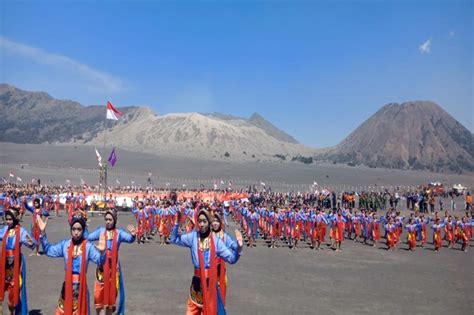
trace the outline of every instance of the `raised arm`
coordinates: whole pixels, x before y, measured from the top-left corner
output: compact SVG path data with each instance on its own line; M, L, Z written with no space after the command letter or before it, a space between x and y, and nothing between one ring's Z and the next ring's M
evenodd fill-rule
M101 232L102 232L102 228L98 227L100 228L98 228L94 231L93 232L88 234L87 239L89 241L95 241L99 240Z
M25 200L24 203L25 209L32 213L34 212L34 208L28 204L27 200Z
M170 241L174 244L179 246L192 248L192 245L193 235L196 231L192 231L188 233L182 234L179 233L179 223L175 223L173 229L171 233Z
M100 265L104 263L105 261L105 251L103 252L99 251L99 250L93 243L89 243L88 259L98 265Z
M69 240L63 240L53 245L51 245L48 241L46 233L47 220L43 221L40 216L39 218L38 216L37 221L41 232L40 237L40 241L43 247L46 256L55 258L60 257L64 257L64 250L65 242L69 242Z
M134 228L131 224L127 227L128 231L129 232L127 232L122 229L118 229L119 235L122 242L129 243L133 243L135 240L135 226Z
M36 241L33 239L31 237L26 230L22 228L20 234L20 240L21 244L31 249L34 249L36 245Z
M234 251L237 251L238 249L238 244L237 242L229 233L225 232L225 245L229 248Z
M47 236L45 233L40 236L40 241L43 247L45 255L49 257L57 258L60 257L64 257L64 243L70 241L68 240L63 240L57 243L52 245L48 242Z
M235 264L239 259L241 254L241 250L232 250L226 246L224 242L219 238L213 235L215 243L216 252L217 256L222 258L225 261L230 264Z

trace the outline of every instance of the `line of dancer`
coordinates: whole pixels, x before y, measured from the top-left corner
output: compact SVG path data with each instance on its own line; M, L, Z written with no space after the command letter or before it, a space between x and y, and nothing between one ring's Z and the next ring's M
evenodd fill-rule
M408 217L401 215L400 211L389 210L381 217L377 211L347 208L329 209L300 205L286 206L256 206L247 202L241 203L236 202L231 209L232 216L239 226L244 235L248 247L256 247L259 239L266 240L264 244L271 248L276 248L284 244L293 250L298 248L300 242L307 243L311 249L322 250L321 244L326 244L336 251L341 251L343 242L349 240L376 247L385 238L387 250L395 250L402 241L402 237L406 234L406 242L409 251L413 251L418 247L426 247L428 234L428 226L432 229L434 251L439 251L444 240L448 248L454 248L456 244L460 244L460 250L467 251L470 245L474 223L471 213L467 212L462 216L453 216L447 210L442 218L438 212L431 216L418 212L411 213ZM325 243L328 235L329 242Z

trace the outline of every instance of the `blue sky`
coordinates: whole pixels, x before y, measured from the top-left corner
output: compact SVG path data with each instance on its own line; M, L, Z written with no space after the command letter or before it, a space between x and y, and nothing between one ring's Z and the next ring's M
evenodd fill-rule
M56 98L76 100L84 105L105 104L109 99L117 106L148 105L158 114L173 112L219 112L246 117L257 112L304 144L314 147L334 146L386 103L416 100L430 100L436 102L468 128L474 130L473 71L473 1L368 1L157 1L0 1L0 81L25 89L46 91Z

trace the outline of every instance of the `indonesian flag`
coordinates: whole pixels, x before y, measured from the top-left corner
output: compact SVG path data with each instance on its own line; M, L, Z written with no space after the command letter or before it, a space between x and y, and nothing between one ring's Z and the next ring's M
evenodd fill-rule
M107 111L106 118L108 119L115 120L119 120L119 119L123 114L123 113L117 110L109 100L107 103Z
M99 167L102 167L102 163L101 160L102 160L101 156L96 148L95 147L95 151Z
M10 171L9 176L10 177L15 177L15 175L13 171Z

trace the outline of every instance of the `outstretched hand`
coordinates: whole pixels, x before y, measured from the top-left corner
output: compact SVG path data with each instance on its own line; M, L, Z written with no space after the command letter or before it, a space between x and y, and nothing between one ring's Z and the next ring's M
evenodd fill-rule
M105 235L102 233L101 232L98 245L96 246L98 250L102 252L105 251L106 247L106 242Z
M237 229L235 229L235 235L238 245L239 248L241 249L243 246L243 238L241 232Z
M39 216L37 216L37 220L38 226L41 232L41 234L45 234L44 233L46 229L47 223L47 219L43 221L43 219Z
M131 235L132 234L134 237L136 234L136 230L134 226L133 225L129 225L128 224L127 229Z
M26 234L25 236L26 240L26 243L30 246L34 245L33 244L33 241L29 235L30 234Z

